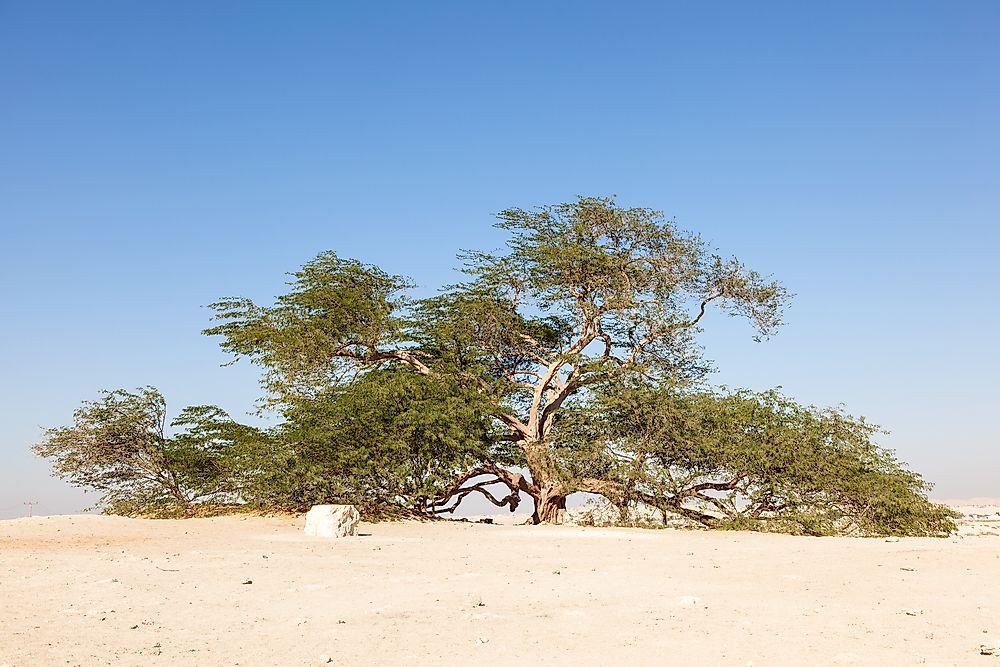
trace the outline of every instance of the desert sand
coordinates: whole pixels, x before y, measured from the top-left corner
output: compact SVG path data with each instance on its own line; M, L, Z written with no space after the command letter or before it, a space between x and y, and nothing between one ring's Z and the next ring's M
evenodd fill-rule
M304 536L301 518L232 517L163 522L98 516L37 517L0 522L0 665L474 665L1000 665L1000 655L982 655L1000 636L1000 523L984 515L948 539L811 538L752 533L403 522L361 525L360 536L335 540Z

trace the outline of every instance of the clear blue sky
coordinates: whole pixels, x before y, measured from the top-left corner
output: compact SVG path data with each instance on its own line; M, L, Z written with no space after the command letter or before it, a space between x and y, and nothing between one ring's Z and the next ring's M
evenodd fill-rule
M754 344L748 328L720 316L709 317L704 342L724 384L762 388L780 385L800 400L825 405L842 403L893 431L884 441L935 483L937 497L1000 495L998 412L1000 269L1000 3L994 2L493 2L73 2L0 0L0 412L0 517L22 514L22 500L39 500L41 513L78 510L88 502L60 483L27 451L42 427L67 423L76 404L105 388L157 385L176 410L188 403L218 403L241 417L259 394L251 368L227 367L215 341L199 334L209 317L204 305L225 294L267 299L282 290L283 275L326 248L409 275L427 291L451 280L456 250L498 245L491 214L505 207L555 203L582 194L617 194L623 204L660 208L722 249L781 279L797 295L784 329L770 342Z

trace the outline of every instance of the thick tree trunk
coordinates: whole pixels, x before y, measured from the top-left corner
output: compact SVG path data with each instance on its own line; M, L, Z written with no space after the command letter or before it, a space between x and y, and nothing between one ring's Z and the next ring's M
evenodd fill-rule
M530 494L534 502L534 511L531 522L535 524L543 523L550 524L562 523L565 515L566 499L571 490L564 485L559 479L557 466L548 447L542 438L522 442L531 476Z
M532 523L561 524L565 520L567 492L560 484L550 483L541 487L539 496L534 498L535 509L532 518Z

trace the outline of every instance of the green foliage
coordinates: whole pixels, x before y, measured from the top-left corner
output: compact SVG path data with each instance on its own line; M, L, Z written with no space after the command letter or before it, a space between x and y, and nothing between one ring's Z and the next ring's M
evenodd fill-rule
M613 473L638 500L705 517L705 524L723 528L773 530L817 535L852 533L867 535L946 535L954 529L952 512L925 499L930 486L898 461L891 451L879 447L873 439L881 432L878 427L837 410L803 407L773 391L760 393L746 391L724 394L632 387L602 396L598 408L607 441L621 462Z
M498 226L510 232L506 253L466 252L462 257L469 281L451 287L438 297L412 302L403 297L409 281L371 266L323 252L293 275L292 290L267 307L236 297L212 304L218 324L204 332L222 337L222 347L237 357L247 357L265 369L265 385L274 403L294 401L351 380L353 372L393 361L405 362L419 373L442 372L477 390L488 391L511 411L526 407L525 396L552 388L538 383L539 373L550 368L575 379L568 392L621 372L692 378L705 372L694 337L709 305L748 319L762 336L772 333L780 323L781 310L788 297L787 290L737 261L714 254L697 236L680 230L659 211L618 207L612 198L580 198L574 202L528 211L513 208L500 213Z
M761 335L769 335L779 326L788 291L734 259L725 259L715 253L695 235L679 229L659 211L642 208L620 208L612 198L580 197L576 201L533 210L509 209L500 213L499 227L511 233L506 253L469 252L464 255L465 271L472 276L475 289L507 300L524 311L544 313L563 333L593 326L594 339L606 345L583 364L602 376L613 366L647 371L651 368L669 371L673 376L699 374L703 367L698 364L691 334L710 302L729 314L747 317ZM545 351L552 353L574 347L571 339L564 339L562 345ZM573 352L586 355L585 346Z
M273 307L261 307L243 298L226 298L210 305L219 324L206 330L205 334L221 336L223 349L238 357L247 357L266 369L265 384L278 401L308 398L341 381L352 369L342 361L348 358L378 360L380 348L400 341L401 325L396 312L405 302L400 293L410 285L406 280L353 260L340 259L334 252L323 252L292 275L291 292L279 297Z
M474 393L465 392L453 380L424 377L395 367L366 374L353 383L293 404L285 411L286 423L277 436L277 445L258 452L259 476L246 491L247 499L266 507L306 507L312 504L345 502L357 505L366 516L390 515L413 510L420 502L440 494L457 474L467 469L487 455L490 441L490 404Z
M72 426L47 429L42 440L32 448L37 455L52 459L54 473L72 484L102 493L101 502L112 512L130 514L186 505L200 501L223 499L235 492L235 455L239 448L233 446L258 432L254 429L236 424L220 409L206 406L187 408L170 426L183 429L173 437L166 435L166 403L161 394L150 386L132 392L121 390L102 392L98 400L85 402L75 413Z

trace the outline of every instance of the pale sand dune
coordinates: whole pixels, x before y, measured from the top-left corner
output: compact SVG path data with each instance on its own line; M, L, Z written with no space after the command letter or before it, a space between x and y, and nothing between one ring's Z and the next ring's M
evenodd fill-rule
M799 538L779 535L436 523L361 524L366 536L330 541L303 536L300 519L230 517L181 521L150 521L76 515L0 521L0 665L317 665L326 655L339 665L892 665L1000 665L1000 657L980 655L980 645L1000 638L1000 537L989 535L936 539Z

